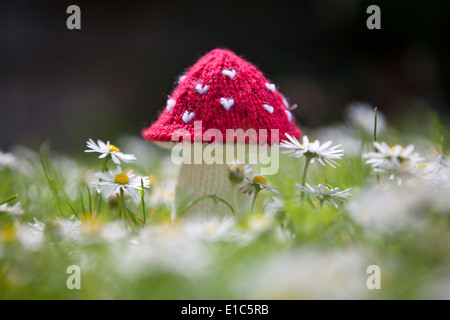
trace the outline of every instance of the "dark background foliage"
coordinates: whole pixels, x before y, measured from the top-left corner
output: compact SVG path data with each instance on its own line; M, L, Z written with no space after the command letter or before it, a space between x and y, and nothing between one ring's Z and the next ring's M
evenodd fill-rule
M294 3L275 1L171 1L42 1L20 0L0 2L0 148L7 149L18 143L39 144L46 139L56 148L66 151L79 150L88 138L112 139L123 133L137 135L158 116L179 74L206 52L217 47L227 47L257 65L298 108L293 112L302 126L315 127L342 119L345 108L351 101L366 101L377 106L392 119L402 119L415 114L420 118L424 110L434 109L442 118L448 116L449 62L449 1L356 1L348 0L298 1ZM82 30L67 30L66 25L66 7L76 3L81 9ZM367 30L366 25L366 7L375 3L381 7L381 30Z

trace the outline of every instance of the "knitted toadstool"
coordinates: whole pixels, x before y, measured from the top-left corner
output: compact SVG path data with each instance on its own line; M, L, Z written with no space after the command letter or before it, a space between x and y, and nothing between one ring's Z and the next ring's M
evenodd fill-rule
M254 66L229 50L221 49L215 49L206 54L181 77L177 86L167 101L166 107L157 120L148 128L141 132L144 138L157 144L168 147L173 146L173 134L181 131L189 134L192 140L203 144L216 143L215 139L208 135L207 129L217 129L222 135L222 143L235 144L237 139L227 140L227 129L254 129L257 137L247 137L244 143L261 143L264 137L269 145L276 144L285 137L285 133L298 138L302 134L296 126L287 101L277 90L275 85L266 79L262 73ZM228 177L228 169L227 164L182 164L175 193L175 203L177 208L190 191L192 200L208 194L213 194L231 203L232 193L232 187ZM206 199L198 203L190 209L189 213L207 214L216 211L224 212L229 210L223 203L215 203L212 199ZM275 140L271 134L272 129L278 130ZM201 120L201 130L195 129L194 124L198 124Z

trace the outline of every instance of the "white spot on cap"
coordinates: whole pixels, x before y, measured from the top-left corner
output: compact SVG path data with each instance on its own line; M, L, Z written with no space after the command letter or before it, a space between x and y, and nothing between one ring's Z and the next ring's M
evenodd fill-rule
M221 105L228 111L230 110L230 109L234 104L234 99L230 99L222 98L220 100Z
M290 107L288 102L286 98L284 96L283 98L283 102L287 109L288 108Z
M187 123L192 120L195 115L195 112L191 112L185 111L182 117L182 120L186 123Z
M292 119L292 113L290 112L291 111L285 110L286 116L287 114L288 121L291 121Z
M181 83L186 77L186 75L181 75L178 79L178 83Z
M237 72L235 71L237 70L232 69L234 70L223 70L222 73L224 76L228 76L232 79L234 79L235 76Z
M273 92L277 91L276 90L275 84L267 83L265 85L267 89Z
M167 100L166 107L168 111L171 111L174 106L176 102L175 100L170 98L170 99Z
M201 84L197 84L196 89L196 90L199 94L204 95L207 91L208 93L209 88L209 87L210 86L206 85L202 87L202 85Z
M272 114L274 112L274 108L272 106L265 104L263 104L264 109L268 111L268 112Z

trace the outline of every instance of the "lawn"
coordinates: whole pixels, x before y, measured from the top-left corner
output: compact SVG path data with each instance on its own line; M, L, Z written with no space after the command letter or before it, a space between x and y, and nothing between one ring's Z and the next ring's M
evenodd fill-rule
M240 202L226 204L231 207L228 214L207 213L201 218L189 215L189 206L213 199L222 204L221 199L212 195L204 199L188 199L184 210L175 210L173 197L179 168L171 162L170 151L158 148L138 137L124 136L108 145L105 157L99 159L100 153L86 153L85 139L80 139L80 148L69 156L59 153L44 143L39 151L19 146L0 153L0 299L407 299L450 298L450 159L446 157L444 137L449 137L446 122L428 114L418 115L426 124L417 129L412 121L394 125L379 112L377 116L377 133L373 132L375 116L371 108L361 105L348 110L346 120L332 126L302 129L312 143L317 139L321 146L332 139L327 149L337 146L339 156L334 157L301 140L299 148L281 148L282 152L296 152L297 157L281 153L277 175L258 177L255 169L238 178L236 193L243 187L252 190L249 200L255 199L253 210L236 214ZM308 167L305 173L305 162L315 159ZM123 158L113 159L119 150ZM91 137L96 145L98 137Z

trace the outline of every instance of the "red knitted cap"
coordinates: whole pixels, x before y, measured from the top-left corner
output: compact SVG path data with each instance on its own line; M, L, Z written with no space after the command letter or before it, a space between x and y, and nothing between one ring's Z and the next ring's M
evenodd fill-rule
M180 78L179 83L168 100L166 107L157 120L148 128L143 130L142 134L145 139L156 142L170 142L173 133L178 129L183 129L190 134L192 140L210 143L215 138L209 134L208 129L218 129L222 135L223 142L232 143L237 142L227 139L227 129L242 129L248 132L256 130L256 138L259 143L266 138L268 144L279 143L280 138L285 139L285 132L299 139L301 132L295 125L295 120L290 111L289 105L283 95L278 92L274 84L267 80L262 73L254 66L229 50L215 49L205 55ZM201 121L201 130L194 130L194 125L197 121ZM271 136L273 129L279 129L278 134ZM250 138L246 137L247 144Z

